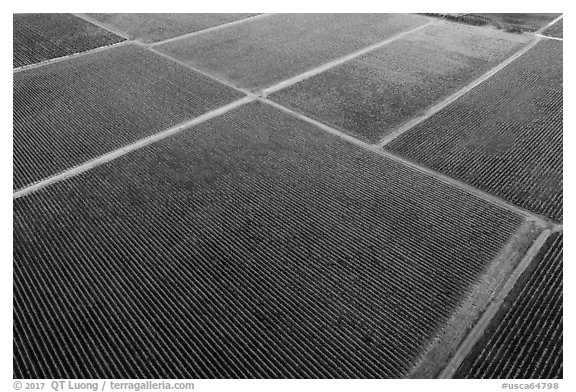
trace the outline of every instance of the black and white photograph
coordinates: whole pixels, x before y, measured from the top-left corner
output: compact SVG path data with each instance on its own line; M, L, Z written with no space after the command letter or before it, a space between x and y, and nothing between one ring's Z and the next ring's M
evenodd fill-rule
M90 13L90 4L68 3L65 7L31 6L12 12L12 135L6 135L6 183L12 175L11 213L6 207L6 249L12 248L12 265L6 260L6 323L10 323L12 376L4 390L91 391L217 390L219 382L232 381L224 390L398 390L410 380L420 380L419 389L500 391L510 389L567 390L570 373L564 371L563 210L563 5L540 3L541 13L444 13L472 6L419 3L416 12L386 12L393 7L379 3L371 10L335 12L328 5L313 12L304 7L276 13L273 4L222 6L180 4L177 12L145 12L144 4L131 3L131 12L114 12L114 3ZM492 12L491 3L473 6ZM522 12L522 2L507 7Z

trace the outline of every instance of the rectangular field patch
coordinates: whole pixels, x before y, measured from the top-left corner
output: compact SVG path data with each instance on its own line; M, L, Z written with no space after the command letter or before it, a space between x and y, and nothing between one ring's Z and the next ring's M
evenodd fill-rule
M455 378L490 379L563 379L563 234L557 233L551 236L506 299L501 308L487 328L482 337L457 371Z
M556 221L561 221L563 214L563 63L562 42L544 39L534 47L502 70L444 109L392 141L384 148L418 163L465 182L517 205Z
M375 143L391 133L407 121L465 86L510 56L524 45L530 38L438 21L438 23L408 35L383 47L272 94L271 99L288 107L368 142Z
M52 59L66 56L78 53L124 41L123 38L70 14L13 14L13 68L29 65Z
M126 33L132 38L147 43L151 43L206 29L220 25L247 18L258 14L235 14L231 13L219 14L192 14L180 13L176 14L154 13L118 13L114 14L106 13L100 13L98 14L86 14L90 17Z
M434 336L523 222L517 215L389 159L346 142L296 118L260 102L253 102L68 180L50 186L14 201L14 378L405 378ZM99 350L83 350L84 344Z
M14 74L13 117L13 188L18 189L168 128L243 97L242 94L136 45L124 45L104 51L33 69L22 71Z
M403 31L415 28L426 23L427 19L421 16L404 14L284 14L271 16L228 28L159 45L156 49L220 78L226 79L239 87L250 89L254 91L265 88L345 55L389 38Z

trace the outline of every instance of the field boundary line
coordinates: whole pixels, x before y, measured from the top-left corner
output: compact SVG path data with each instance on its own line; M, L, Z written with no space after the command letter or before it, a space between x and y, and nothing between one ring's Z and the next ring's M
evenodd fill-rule
M487 202L517 214L543 227L553 227L559 224L544 216L539 215L523 208L515 205L501 198L474 187L471 185L426 167L413 162L409 160L356 138L344 132L309 117L263 97L257 97L256 99L300 119L356 145L364 149L372 152L432 177L442 182L453 186L467 193L475 196Z
M107 50L134 43L134 41L129 40L125 40L120 42L92 49L82 52L76 53L39 62L40 63L31 64L19 67L13 69L13 74L31 69L38 68L47 65L77 58Z
M181 123L120 148L85 162L72 168L32 184L13 192L13 200L26 196L50 185L78 175L93 168L114 160L131 152L140 149L178 133L188 128L199 124L214 118L254 100L254 97L243 97L243 98L203 114L185 122Z
M448 364L437 378L444 379L448 379L452 378L458 369L483 335L492 320L497 314L508 295L515 286L519 279L529 266L552 233L551 229L545 229L536 239L530 247L520 262L513 271L500 291L484 312L460 346Z
M534 34L538 35L542 33L557 22L561 19L563 18L563 14L562 14L544 26L534 32Z
M346 62L380 48L405 37L406 36L424 28L437 23L437 20L428 19L427 23L424 24L412 29L401 32L387 39L363 48L331 61L300 74L269 87L262 90L263 96L265 97L270 94L300 82L323 72L329 69L340 65Z
M185 62L175 58L152 47L135 41L136 44L148 49L150 51L182 66L187 68L208 78L215 81L227 86L246 95L255 98L259 96L247 90L234 85L230 81L223 79L217 77L195 67Z
M520 57L534 47L541 39L537 37L511 56L488 71L470 83L428 109L422 114L414 117L406 123L395 130L375 144L379 148L383 148L401 135L445 108L470 91L490 78Z
M533 221L544 227L551 227L557 225L557 223L551 219L528 210L511 203L506 200L477 188L471 185L431 169L408 160L402 157L381 149L377 149L382 155L436 178L444 182L452 185L460 189L476 196L486 201L512 212L520 215L531 221Z
M113 26L107 23L99 21L83 13L73 13L72 15L88 22L99 27L115 34L128 40L130 40L133 38L127 32L120 30Z
M559 41L563 41L563 38L561 38L549 36L544 35L540 34L535 34L535 36L540 37L546 39L550 39Z
M212 32L236 25L241 24L273 15L275 13L266 13L262 14L256 15L233 21L219 25L200 30L169 38L161 41L155 42L148 44L149 46L153 47L183 39L206 33Z

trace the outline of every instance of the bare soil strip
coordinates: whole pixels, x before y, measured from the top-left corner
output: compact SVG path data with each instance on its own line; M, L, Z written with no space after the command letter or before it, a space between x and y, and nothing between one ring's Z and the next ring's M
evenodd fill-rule
M410 374L410 378L435 378L445 369L454 357L455 353L461 348L463 342L478 322L490 304L498 298L500 292L528 252L543 231L543 227L525 220L517 229L499 253L487 267L480 281L472 287L463 297L461 302L447 322L441 326Z
M188 128L206 121L218 116L254 100L254 97L245 97L236 101L206 113L193 119L172 127L114 151L91 160L75 167L21 189L13 193L13 200L27 195L53 184L75 176L79 174L108 162L141 148L180 132Z
M535 34L535 36L542 38L555 40L562 41L563 41L563 38L560 38L549 36L544 35L540 34Z
M19 72L43 66L54 63L57 63L62 61L84 56L125 45L134 42L129 40L125 40L117 43L92 49L87 51L76 53L65 56L47 60L37 63L15 68L13 70L13 74Z
M439 374L438 378L452 378L464 360L481 337L493 318L500 308L507 296L513 288L520 277L530 264L551 233L551 229L546 229L541 233L528 250L521 261L512 273L504 286L473 328L443 371Z
M485 81L510 64L525 53L527 52L539 42L541 38L537 37L532 41L509 58L487 72L482 76L430 108L421 115L414 118L388 135L375 145L379 148L382 148L391 142L399 136L443 109L471 90Z
M265 98L257 98L261 101L264 102L301 119L356 145L380 155L401 163L414 169L427 174L476 196L486 201L516 213L542 226L550 227L554 227L558 224L545 217L533 213L527 210L521 208L495 196L484 192L470 185L425 167L423 167L387 151L381 149L376 145L369 144L320 122L303 115Z
M539 35L542 33L551 26L563 18L563 14L561 15L546 25L534 32L535 35ZM547 37L545 38L549 38L551 37Z
M238 20L197 31L189 33L166 39L166 40L150 43L149 45L153 47L159 45L183 39L202 34L211 32L230 27L231 26L241 24L272 15L275 15L272 13L267 13L265 14L257 15Z
M109 31L124 38L128 40L131 40L132 38L129 34L116 28L115 27L105 23L99 21L85 14L77 13L73 13L72 15L82 19L99 27Z
M343 63L382 47L400 39L408 35L424 28L432 24L437 23L435 20L430 20L429 22L410 30L404 31L392 37L385 40L356 51L303 73L262 90L263 95L264 97L269 94L293 85Z

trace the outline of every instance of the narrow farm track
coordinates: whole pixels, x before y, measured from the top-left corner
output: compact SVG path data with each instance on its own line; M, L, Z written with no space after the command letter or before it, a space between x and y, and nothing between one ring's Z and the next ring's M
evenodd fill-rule
M549 36L538 34L535 35L541 38L554 40L563 42L563 38L561 38Z
M308 124L261 103L253 102L82 174L14 201L14 269L19 283L15 288L15 328L18 336L29 336L15 349L24 357L35 357L36 369L14 366L24 372L14 377L132 377L136 378L357 377L405 377L420 354L421 347L452 312L462 294L484 271L522 221L521 217L386 158L356 148ZM83 350L78 345L88 333L98 350ZM101 358L110 358L115 368L102 369ZM82 319L84 328L73 327Z
M507 298L505 304L491 323L482 338L455 374L455 378L498 378L521 379L550 379L563 377L562 352L563 330L562 281L563 233L555 233L548 240L532 264L531 268L523 276L523 281L519 283Z

